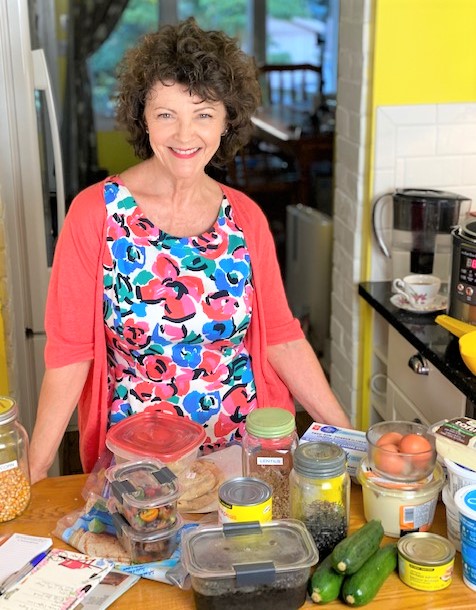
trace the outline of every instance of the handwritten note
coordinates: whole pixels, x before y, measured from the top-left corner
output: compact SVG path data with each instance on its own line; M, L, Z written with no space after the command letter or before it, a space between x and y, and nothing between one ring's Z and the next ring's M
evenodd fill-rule
M58 549L53 549L47 557L40 563L15 587L0 597L0 609L21 610L71 610L76 607L90 590L97 586L100 582L113 567L114 563L109 560L91 557L77 553Z

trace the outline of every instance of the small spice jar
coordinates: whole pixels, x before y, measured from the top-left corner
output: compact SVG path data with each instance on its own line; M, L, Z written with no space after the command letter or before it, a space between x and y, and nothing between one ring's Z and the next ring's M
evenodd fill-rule
M320 561L330 554L337 543L346 537L349 523L350 489L350 478L346 470L346 455L344 450L335 443L318 441L300 444L294 454L294 466L290 476L290 516L303 522L313 538L318 548Z
M248 414L242 444L243 475L259 478L270 485L273 492L273 519L280 519L289 517L289 478L293 465L293 454L298 444L294 415L285 409L273 407L267 407L254 410Z
M16 402L10 397L0 396L0 523L8 521L21 515L28 505L30 500L30 483L28 457L28 451L29 445L27 433L18 420L18 408Z

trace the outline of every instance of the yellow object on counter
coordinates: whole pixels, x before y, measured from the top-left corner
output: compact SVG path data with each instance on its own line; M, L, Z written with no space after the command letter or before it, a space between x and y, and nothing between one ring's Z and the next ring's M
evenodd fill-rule
M476 375L476 326L451 317L447 315L440 315L435 317L435 320L438 324L459 338L459 346L460 354L465 364L472 373Z

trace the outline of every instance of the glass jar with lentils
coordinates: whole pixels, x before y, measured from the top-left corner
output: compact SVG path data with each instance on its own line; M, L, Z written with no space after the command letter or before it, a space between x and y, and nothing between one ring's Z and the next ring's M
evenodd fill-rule
M259 478L270 485L273 492L272 515L273 519L289 518L289 476L293 467L293 454L298 444L294 414L282 408L272 407L267 407L254 410L248 414L242 444L243 475Z
M30 500L30 483L28 457L28 449L29 445L27 433L24 428L18 420L18 408L16 402L10 397L0 396L0 523L9 521L21 515L28 505Z

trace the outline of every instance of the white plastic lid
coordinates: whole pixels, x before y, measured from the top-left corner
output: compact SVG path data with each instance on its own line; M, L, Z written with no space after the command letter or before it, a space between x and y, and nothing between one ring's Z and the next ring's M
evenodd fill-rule
M456 505L460 513L472 520L476 521L476 485L471 485L460 488L456 493L454 499Z

